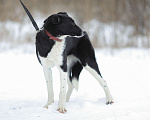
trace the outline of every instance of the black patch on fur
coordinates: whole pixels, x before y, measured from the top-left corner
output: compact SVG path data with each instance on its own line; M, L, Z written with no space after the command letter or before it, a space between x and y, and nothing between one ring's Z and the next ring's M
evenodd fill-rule
M71 77L70 81L72 82L72 79L75 78L78 80L79 80L79 76L83 68L81 63L79 62L77 62L72 66L71 71Z
M72 54L78 58L81 62L82 66L84 66L88 65L92 68L102 77L97 64L95 56L95 52L90 40L86 32L84 30L84 36L83 36L79 38L71 37L67 37L66 42L66 50L65 48L67 55L71 55Z
M41 64L40 58L39 60L39 55L42 57L47 57L48 53L50 52L52 48L55 43L55 41L50 39L49 38L45 32L46 31L42 30L38 33L37 32L36 39L36 53L39 61Z

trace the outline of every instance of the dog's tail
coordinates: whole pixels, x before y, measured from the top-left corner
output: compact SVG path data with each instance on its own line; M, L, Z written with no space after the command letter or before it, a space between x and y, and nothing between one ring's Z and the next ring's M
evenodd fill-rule
M20 1L20 2L26 12L30 19L33 25L37 32L41 31L40 30L37 24L33 18L31 14L26 7L22 2L21 0Z
M80 62L78 62L74 64L72 68L72 75L71 80L72 84L77 91L78 91L79 87L79 76L83 68Z

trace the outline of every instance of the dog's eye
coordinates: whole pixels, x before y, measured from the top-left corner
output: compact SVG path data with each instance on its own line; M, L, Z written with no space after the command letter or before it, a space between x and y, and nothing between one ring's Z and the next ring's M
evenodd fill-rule
M59 17L54 17L52 18L51 18L50 22L53 24L59 24L61 21Z

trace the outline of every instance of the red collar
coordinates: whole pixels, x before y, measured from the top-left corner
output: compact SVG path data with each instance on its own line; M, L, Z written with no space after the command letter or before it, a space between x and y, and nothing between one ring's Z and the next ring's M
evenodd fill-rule
M45 30L46 34L51 38L48 38L59 42L63 41L61 40L63 39L59 39L50 34L47 30Z

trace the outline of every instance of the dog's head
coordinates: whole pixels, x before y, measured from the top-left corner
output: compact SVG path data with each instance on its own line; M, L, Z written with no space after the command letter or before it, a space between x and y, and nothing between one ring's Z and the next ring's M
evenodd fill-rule
M57 37L64 35L77 36L81 36L82 34L82 29L76 25L73 19L67 15L68 14L64 12L60 12L56 14L54 14L52 15L47 18L44 22L44 26L43 26L45 30L46 30L54 36Z

